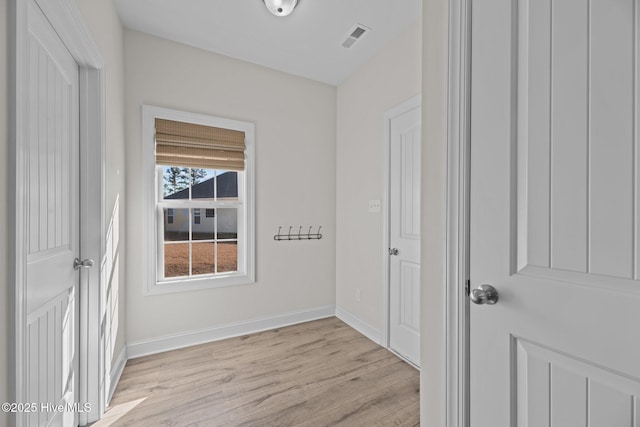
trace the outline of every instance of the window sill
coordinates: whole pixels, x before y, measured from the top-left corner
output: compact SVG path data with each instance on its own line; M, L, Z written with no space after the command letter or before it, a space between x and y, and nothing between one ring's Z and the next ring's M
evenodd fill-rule
M177 293L211 289L233 286L247 285L255 283L255 279L248 274L242 273L231 273L233 274L215 277L191 278L184 278L153 283L148 286L144 295L156 295Z

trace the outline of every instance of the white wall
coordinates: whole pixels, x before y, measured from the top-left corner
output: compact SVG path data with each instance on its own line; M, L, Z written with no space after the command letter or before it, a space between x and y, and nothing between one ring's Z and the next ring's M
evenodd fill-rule
M8 189L10 163L8 149L9 145L8 124L8 70L11 65L8 59L7 44L8 21L7 0L0 0L0 65L0 114L0 230L0 236L4 236L0 241L0 314L0 351L0 403L9 401L9 367L10 353L14 350L10 343L9 327L13 322L11 318L11 284L9 275L8 226L10 213ZM0 411L0 426L8 425L8 415Z
M224 325L229 323L335 304L335 177L336 87L315 82L133 31L125 30L127 198L127 339L131 343ZM257 263L256 284L164 295L143 296L145 275L143 252L154 248L144 248L141 225L149 220L143 210L142 178L139 169L142 164L141 135L141 104L158 106L256 123L256 225ZM277 242L272 239L279 226L322 225L324 238L318 241Z
M421 23L419 18L416 23L380 51L368 62L338 87L337 106L337 177L336 304L375 331L381 332L383 328L382 307L382 266L384 260L382 254L382 214L368 212L368 200L381 200L383 187L383 113L421 92ZM356 301L356 289L360 290L360 302Z

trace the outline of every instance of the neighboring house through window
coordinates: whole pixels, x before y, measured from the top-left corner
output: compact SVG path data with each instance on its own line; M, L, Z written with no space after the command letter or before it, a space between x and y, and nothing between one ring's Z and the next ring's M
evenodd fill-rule
M147 148L149 169L147 186L149 191L149 214L154 217L149 244L153 257L149 256L150 266L146 289L148 293L170 292L253 282L254 278L253 145L254 124L152 107L143 106L143 141Z

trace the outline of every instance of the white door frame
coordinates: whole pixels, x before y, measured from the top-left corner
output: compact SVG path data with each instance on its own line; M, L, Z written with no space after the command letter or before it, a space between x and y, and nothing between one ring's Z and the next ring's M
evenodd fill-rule
M100 267L105 245L104 227L105 221L104 209L105 203L104 179L105 167L105 120L104 63L98 48L84 22L77 5L74 0L36 0L45 15L79 65L80 111L80 249L82 257L95 259L97 265L82 274L80 286L80 306L79 403L91 403L92 413L81 413L79 418L80 426L99 419L104 411L105 392L101 374L104 364L104 344L99 337L101 292ZM26 311L25 304L26 266L24 238L26 234L26 184L25 179L26 163L25 147L28 127L26 101L28 88L27 73L28 32L27 25L27 2L20 0L10 0L9 5L10 63L14 65L9 70L10 91L9 100L10 160L11 193L10 205L14 206L9 223L11 234L9 239L13 254L10 264L13 286L12 341L14 351L11 356L11 400L15 402L27 402L24 359L26 351L25 342Z
M390 212L391 208L390 204L391 156L391 123L393 119L411 110L421 107L422 99L422 94L417 94L387 111L383 115L383 173L382 212L383 234L382 244L383 260L382 272L383 278L382 300L383 328L381 340L381 344L390 349L390 288L391 284L390 275L390 259L389 255L390 241Z
M423 0L423 83L422 126L423 138L422 167L422 204L421 283L421 424L451 427L464 427L469 425L469 373L468 369L469 309L465 288L469 273L468 265L469 253L469 196L470 108L471 0Z

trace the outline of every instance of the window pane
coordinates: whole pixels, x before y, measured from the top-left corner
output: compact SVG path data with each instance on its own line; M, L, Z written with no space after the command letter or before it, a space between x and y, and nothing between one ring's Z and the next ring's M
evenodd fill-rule
M164 241L189 241L189 209L172 209L164 208ZM173 216L169 214L173 212Z
M238 199L238 172L232 171L216 171L216 195L217 199Z
M217 260L218 264L217 273L237 271L237 242L225 242L223 243L217 243Z
M162 180L164 199L189 199L189 185L190 181L189 172L189 168L169 166L164 166Z
M215 272L214 251L214 243L192 243L192 274L194 275L211 274Z
M189 243L179 243L177 244L164 244L164 274L166 278L182 276L189 276Z
M192 222L192 240L213 240L214 234L215 218L210 218L203 214L204 209L193 209L194 212Z
M217 240L224 239L237 239L238 231L238 208L220 208L216 210L217 230L217 234L216 236Z
M214 199L215 170L203 169L191 168L192 186L192 199Z

